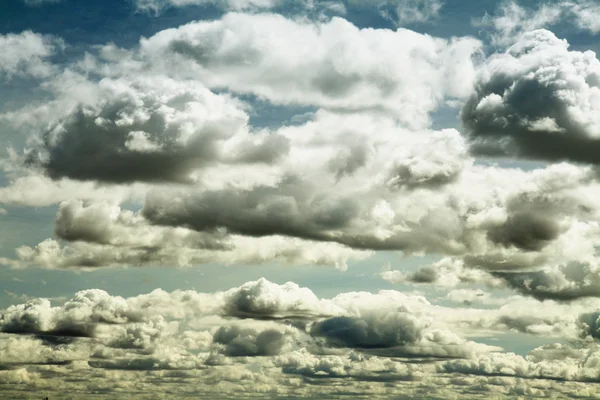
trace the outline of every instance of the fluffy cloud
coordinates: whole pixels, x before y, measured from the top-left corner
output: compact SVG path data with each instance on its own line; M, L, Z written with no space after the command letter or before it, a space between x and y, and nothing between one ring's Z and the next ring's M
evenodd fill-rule
M597 164L597 132L600 123L595 112L600 98L600 63L593 52L569 51L567 42L559 39L546 29L525 33L507 52L490 57L480 73L476 91L462 110L462 119L474 144L475 151L494 154L507 154L543 160L567 160Z
M561 163L529 171L480 165L468 153L468 144L457 130L427 130L427 115L446 98L463 96L472 89L469 79L451 79L452 74L474 76L472 55L480 44L469 37L447 42L406 30L361 30L339 17L323 23L294 20L270 14L252 15L233 13L213 22L198 22L155 34L130 51L108 45L45 84L56 100L4 115L5 120L39 129L25 156L34 175L7 166L20 157L13 151L5 164L12 184L0 190L3 202L39 205L65 200L57 212L55 239L17 249L17 260L1 259L5 265L56 268L173 264L286 262L334 265L344 269L348 260L365 258L374 250L399 250L408 254L419 252L449 256L447 265L427 266L412 274L389 270L383 277L394 282L424 282L449 285L480 282L493 286L503 284L537 298L571 299L593 295L597 275L595 239L600 235L598 194L600 190L594 169ZM463 118L475 147L509 135L518 151L527 156L543 151L544 146L526 146L529 135L557 138L590 137L594 122L585 120L585 105L594 102L594 69L598 61L588 53L569 52L566 44L544 30L527 34L507 52L490 57L480 72L478 89L463 110ZM220 91L225 88L283 104L307 104L323 107L302 124L260 130L250 127L252 106ZM572 136L541 130L549 127L549 107L523 115L529 108L517 108L521 87L550 91L556 83L556 102L565 116L554 120L555 125L582 128ZM567 94L560 85L573 81L589 95L586 104ZM300 63L285 51L292 40L305 43L307 51ZM501 118L528 131L520 135L511 124L499 126L496 105L508 113ZM50 198L43 200L30 189L33 183L42 183ZM345 51L357 42L365 47L356 58ZM135 197L139 210L129 211L120 204ZM563 158L582 159L576 147ZM339 53L347 62L338 65L330 56ZM502 97L494 91L500 81L504 86ZM410 96L426 93L424 104ZM66 195L60 189L77 188L78 179L82 186ZM500 130L492 135L486 130L490 124ZM571 151L563 145L547 151ZM343 91L326 85L339 82ZM345 90L348 81L359 86ZM45 172L55 183L39 175Z
M258 264L276 260L283 263L326 265L344 269L350 259L356 260L368 257L371 253L367 251L355 250L336 243L314 242L279 236L273 236L263 239L228 234L224 231L204 233L181 227L151 226L139 213L124 209L108 202L96 202L70 201L61 204L57 215L55 232L60 239L67 240L72 244L64 245L55 239L47 239L34 247L24 246L17 249L18 260L6 261L7 264L24 266L36 265L48 268L93 268L111 266L144 265L162 265L167 264L184 266L218 261L227 265L245 263Z
M460 360L450 361L440 366L438 370L449 373L460 373L478 375L513 376L528 378L563 380L569 381L598 382L598 376L596 370L598 363L598 356L597 349L591 349L582 352L583 356L577 351L569 351L556 352L557 344L534 350L532 355L524 357L511 353L492 353L470 360Z
M373 358L366 358L356 353L352 353L347 357L333 355L323 356L316 356L304 350L300 350L280 357L276 359L275 364L281 367L283 372L287 374L296 374L311 377L315 377L324 376L334 378L348 377L360 380L364 380L375 379L384 381L407 380L418 380L422 375L420 368L413 365L395 362L389 359Z
M520 312L522 325L544 325L542 314L573 315L573 324L581 328L587 326L580 321L592 321L593 317L576 318L577 310L600 306L599 302L569 306L544 303L543 310L534 300L494 309L454 309L433 305L424 298L393 291L344 293L331 299L319 299L309 290L292 283L280 285L261 279L224 292L200 293L193 291L155 292L128 298L121 298L96 289L79 292L62 305L52 306L47 300L37 299L2 310L1 326L0 342L1 364L15 372L0 374L0 380L11 390L21 390L17 385L77 375L94 387L105 387L109 380L113 391L140 385L167 385L173 377L179 382L195 381L195 385L213 385L209 388L195 388L194 393L218 390L238 392L249 383L257 393L293 393L301 387L305 396L332 383L329 378L345 378L361 392L370 393L381 390L377 384L412 382L432 390L450 385L478 390L484 385L512 385L530 394L531 385L504 380L513 377L546 380L596 381L595 371L599 358L595 345L579 346L549 345L534 349L526 357L496 352L499 348L467 340L457 332L470 325L470 334L476 336L493 329L509 332L511 322L493 322L500 314L516 318ZM85 325L87 332L78 331L77 337L65 337ZM412 385L401 388L412 393L420 388ZM549 332L539 327L529 333Z
M120 80L102 80L95 89L93 104L80 104L52 125L42 134L43 144L39 150L28 153L28 163L41 165L53 179L65 177L81 180L95 180L119 183L135 181L155 181L182 182L189 181L192 173L203 166L219 163L271 163L287 152L287 143L284 138L265 135L260 135L234 142L233 138L246 128L247 115L236 107L235 102L214 94L195 82L178 81L155 78L134 81ZM93 150L94 157L88 157Z
M234 92L249 93L278 104L288 105L299 104L351 111L370 109L390 113L411 127L423 127L429 123L428 113L437 108L445 96L460 97L467 95L474 77L473 55L479 51L480 43L473 38L461 38L451 41L434 38L407 30L360 29L343 19L335 18L325 23L312 23L290 20L278 15L267 14L251 15L234 13L225 15L220 21L194 23L163 31L141 42L141 54L151 59L153 64L177 65L180 73L199 79L212 88L226 88ZM289 51L291 42L295 51Z
M428 324L409 313L401 312L386 311L385 313L375 313L367 314L360 318L354 317L336 317L320 321L312 327L311 335L323 338L328 346L358 349L365 353L391 357L438 357L442 358L469 357L473 354L481 352L500 350L501 348L476 343L468 341L447 330L429 328Z
M343 310L331 302L320 300L307 288L303 288L292 282L281 285L277 285L263 278L257 281L247 283L225 293L225 309L227 314L242 318L300 318L304 317L313 318L324 316L340 314Z
M10 78L14 76L30 76L38 78L42 78L51 75L54 71L54 66L46 60L64 46L63 42L59 39L52 36L42 35L29 31L25 31L19 34L12 34L0 35L0 77L6 78Z
M222 346L222 351L224 355L233 357L248 356L270 356L277 355L285 351L291 344L296 333L295 329L283 329L271 328L262 330L258 330L251 328L244 328L235 326L221 326L215 333L212 340Z
M137 313L131 310L123 298L111 296L104 291L92 289L78 293L61 307L52 307L47 299L34 299L24 304L9 307L2 315L0 322L1 331L11 333L23 333L44 334L60 336L76 336L89 337L94 336L95 325L99 323L110 324L132 322L141 318Z

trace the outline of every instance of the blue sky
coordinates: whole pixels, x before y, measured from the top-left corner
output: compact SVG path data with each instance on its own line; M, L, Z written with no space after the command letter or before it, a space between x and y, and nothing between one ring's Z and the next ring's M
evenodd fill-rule
M596 172L600 159L600 80L598 4L590 0L507 1L409 0L106 0L7 0L0 4L0 135L3 146L0 167L0 387L12 399L37 395L96 395L100 398L268 397L495 398L598 398L600 381L595 360L600 356L600 272L597 243L600 238L600 186Z

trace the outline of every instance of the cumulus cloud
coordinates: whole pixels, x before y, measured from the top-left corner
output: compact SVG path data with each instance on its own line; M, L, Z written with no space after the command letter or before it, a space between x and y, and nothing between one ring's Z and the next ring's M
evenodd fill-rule
M129 379L137 379L137 385L150 379L154 389L173 378L213 386L199 391L230 390L252 383L243 393L304 388L323 389L333 382L329 378L347 378L350 382L368 384L362 390L370 394L378 383L422 382L430 388L438 382L441 386L511 385L510 377L591 382L598 379L593 373L600 359L595 345L583 342L578 346L555 344L534 349L525 357L499 352L500 348L467 340L459 332L470 326L470 334L476 336L494 329L507 333L516 323L496 321L499 316L521 317L521 323L532 328L528 333L544 332L543 325L558 322L548 316L573 315L572 325L583 329L583 321L593 321L593 317L577 317L578 310L599 306L598 302L576 306L545 303L543 309L533 300L519 300L498 309L453 309L432 304L423 297L393 291L344 293L331 299L320 299L309 290L290 282L280 285L261 279L224 292L206 293L183 291L166 292L158 289L147 294L124 298L95 289L78 292L62 305L54 306L47 300L37 299L2 310L0 321L0 351L3 366L15 372L25 367L29 375L17 372L1 375L0 380L11 386L34 379L55 379L76 375L103 388L109 379L112 388L127 387ZM77 331L78 338L64 339L85 325L87 332ZM520 389L527 391L530 387L521 383ZM484 381L468 383L483 376ZM406 386L411 394L414 386Z
M411 127L423 127L429 123L428 114L439 106L445 96L461 98L468 94L474 75L474 64L472 58L480 49L479 41L466 37L450 41L434 38L404 29L394 31L381 29L371 30L359 29L344 19L335 18L323 23L304 22L287 19L279 15L267 14L252 15L232 13L215 22L199 22L164 31L141 41L141 55L152 60L153 64L177 65L180 73L200 79L212 88L226 88L235 92L253 94L277 104L290 105L307 105L352 111L370 109L390 113ZM295 43L293 52L288 51L290 43Z
M195 170L210 164L225 163L271 163L287 152L287 143L285 139L268 135L257 135L240 143L230 144L226 155L225 143L246 129L247 115L236 106L235 102L214 94L198 83L155 78L135 81L121 80L103 80L94 88L95 94L92 104L80 103L42 133L43 143L40 148L31 149L27 157L30 164L42 166L51 178L58 179L64 177L80 180L94 180L119 183L137 181L151 181L186 182ZM93 150L94 157L87 156Z
M491 154L506 154L549 161L564 160L596 164L595 150L598 122L595 112L599 89L600 63L593 52L569 51L567 42L559 39L546 29L525 33L507 52L490 57L480 73L476 90L462 110L462 119L472 140L476 152Z
M10 333L26 333L62 336L74 336L89 337L94 336L95 325L99 323L113 324L135 321L140 318L136 313L130 310L123 298L111 296L102 290L91 289L86 291L79 292L61 307L52 307L47 299L33 299L24 304L9 307L2 315L0 322L0 331Z
M295 329L285 329L269 328L261 330L253 328L244 328L235 325L233 326L221 326L215 333L213 337L213 342L223 346L222 351L224 355L233 357L248 356L272 356L280 354L290 348L296 333Z
M130 51L107 45L44 85L56 98L49 103L2 115L7 121L37 128L36 140L31 141L24 155L33 174L7 166L20 158L13 151L5 165L12 184L0 190L0 201L13 204L46 205L62 201L56 220L55 238L17 249L17 260L1 259L5 265L56 268L86 268L127 265L192 265L213 262L228 264L269 262L324 264L345 268L348 260L366 258L374 250L400 250L407 254L422 252L450 257L447 265L426 266L414 273L388 271L382 276L393 282L422 282L451 286L479 282L492 286L502 284L539 298L575 298L590 295L596 273L594 240L598 235L598 185L594 169L562 163L528 171L477 164L467 150L509 138L519 155L541 154L547 143L528 147L525 137L541 135L560 139L593 135L584 110L594 98L593 73L597 60L588 53L569 52L566 44L545 30L528 33L505 53L491 56L478 75L479 85L462 112L471 144L455 129L427 130L427 115L449 97L463 97L473 87L467 79L450 79L453 74L473 76L473 55L480 43L468 37L447 42L406 30L363 30L337 17L328 22L306 22L269 14L252 15L233 13L211 23L199 22L160 32ZM236 93L247 93L281 104L307 104L321 107L303 124L256 130L249 125L252 106L221 90L225 88ZM556 82L556 103L565 118L550 116L551 107L527 111L539 101L520 107L518 91L536 82L539 90L550 90ZM310 50L303 67L285 57L288 43L300 37ZM349 43L369 44L364 56L339 65L330 59L335 50L344 56ZM563 72L588 89L590 98L583 103L564 92ZM497 106L508 112L502 118L527 130L522 135L487 111ZM580 126L579 134L555 134L549 117L560 130ZM562 158L582 161L578 147ZM133 198L141 209L128 210L121 204ZM41 183L46 200L30 188ZM415 93L426 93L427 101L411 98ZM495 92L498 81L505 85L501 96ZM343 91L326 86L339 80ZM347 79L361 87L346 90ZM553 151L569 152L563 144L543 154ZM330 72L336 78L318 81ZM490 135L488 125L499 129Z
M47 59L64 47L62 40L53 36L37 34L31 31L25 31L18 34L12 34L0 35L0 77L7 78L23 76L29 76L37 78L42 78L47 77L54 73L54 67Z
M342 312L341 308L330 302L318 299L312 291L307 288L300 287L291 281L283 285L277 285L263 278L257 281L247 283L225 293L225 309L227 314L243 318L300 318L304 317L313 318L321 316L336 315Z
M439 366L439 370L448 373L460 373L478 375L513 376L527 378L590 382L597 382L598 378L595 368L598 362L598 354L596 348L585 351L588 360L582 361L580 352L563 352L559 355L555 352L556 346L548 348L537 349L533 351L533 355L524 357L511 353L490 353L471 360L453 360Z
M326 264L344 268L348 260L365 258L373 250L383 249L433 253L452 256L441 264L423 267L417 272L388 271L382 275L390 281L423 282L449 286L479 282L494 286L503 283L518 288L510 279L489 273L559 271L572 262L590 266L590 277L596 272L594 239L599 233L597 195L600 189L593 168L556 163L530 172L477 165L467 154L465 141L456 130L413 132L404 130L392 120L365 114L348 115L319 111L313 119L301 125L281 128L271 134L289 143L288 151L275 164L263 166L252 163L239 170L236 164L220 164L223 168L203 167L197 183L180 186L152 186L135 194L141 203L141 210L131 211L117 205L133 193L124 192L104 200L69 200L60 206L56 221L56 235L68 245L51 238L33 247L25 246L18 249L18 260L3 260L7 264L18 266L37 265L52 268L161 264L192 265L208 262L233 263L258 263L275 260L291 263ZM12 201L34 201L17 192L17 181L0 193ZM109 192L97 187L86 196L103 198ZM585 278L569 274L569 285L585 284ZM355 143L366 143L365 149L355 153ZM245 182L228 181L236 176Z
M405 380L409 381L421 379L422 373L419 367L412 365L395 362L389 359L371 358L366 358L356 353L352 353L347 357L333 355L323 356L316 356L304 350L300 350L280 357L276 359L275 364L282 368L283 373L288 374L295 374L310 377L315 377L324 376L332 378L337 378L348 377L360 380L377 380L386 381Z

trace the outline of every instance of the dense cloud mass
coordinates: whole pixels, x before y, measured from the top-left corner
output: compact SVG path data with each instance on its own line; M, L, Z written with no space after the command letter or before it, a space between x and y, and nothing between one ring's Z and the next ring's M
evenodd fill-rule
M0 391L8 398L79 396L122 398L341 398L599 398L600 326L600 202L599 155L600 63L594 49L599 5L589 0L557 0L536 4L501 1L460 5L438 0L140 0L77 4L77 26L70 26L70 2L24 0L19 7L43 34L27 30L28 24L0 19L0 84L5 98L0 107L0 132L6 143L0 160L0 266ZM167 287L139 295L136 278L146 286L155 278ZM96 10L111 9L111 20L98 20Z
M348 378L345 387L361 392L384 389L384 383L421 382L432 390L440 390L446 384L475 387L482 382L461 381L460 375L549 380L547 386L555 381L596 382L597 346L582 341L581 346L554 344L536 348L524 357L501 352L501 348L471 341L452 331L458 329L475 336L490 329L508 333L514 327L506 321L516 313L509 309L455 309L433 305L423 298L392 291L344 293L332 299L319 299L309 290L290 282L280 285L261 279L224 292L202 293L191 291L164 292L158 289L148 294L124 298L96 289L79 292L61 305L53 305L46 299L36 298L0 311L0 351L3 369L0 381L17 392L34 381L41 385L70 374L89 382L113 376L120 382L106 392L116 396L130 382L172 377L193 385L209 385L216 382L235 384L223 388L229 393L244 384L243 395L257 394L268 388L287 395L307 395L306 390L324 390L329 384L323 378ZM522 310L521 324L532 328L527 334L536 334L543 325L552 323L549 315L544 322L535 308L517 303L512 306ZM595 329L593 316L584 314L573 320L572 341ZM547 308L557 315L578 312L578 307L558 306ZM148 393L149 386L137 385L138 394ZM306 379L305 385L293 384L295 377ZM161 387L170 385L167 380L156 382ZM59 388L76 388L64 383Z
M595 111L599 108L600 88L600 63L593 52L568 51L568 42L558 39L552 32L545 30L536 30L526 33L504 53L490 57L480 72L475 93L462 109L462 119L474 144L475 151L485 154L505 154L552 161L565 160L597 164L599 120Z
M263 135L256 135L228 145L245 127L248 116L225 97L217 96L199 84L169 80L143 79L134 82L118 80L102 80L94 90L93 104L80 104L43 134L43 150L28 155L28 162L42 165L50 177L56 179L64 177L80 180L94 180L119 183L135 181L147 181L186 182L195 170L210 164L227 163L273 163L288 150L285 138ZM88 157L92 151L95 157Z

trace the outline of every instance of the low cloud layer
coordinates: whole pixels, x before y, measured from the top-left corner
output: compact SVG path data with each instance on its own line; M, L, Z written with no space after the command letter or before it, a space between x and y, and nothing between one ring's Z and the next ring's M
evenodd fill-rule
M169 377L200 387L217 382L228 393L243 384L245 394L277 390L279 394L336 393L333 378L347 378L346 387L362 393L383 390L386 384L405 385L408 392L425 388L443 393L443 387L451 385L452 390L467 386L474 388L484 379L516 379L547 381L545 390L550 390L555 382L597 382L594 370L598 352L597 346L585 341L585 332L594 332L593 318L586 314L574 319L573 340L582 337L581 346L555 344L538 347L525 356L502 352L501 348L471 341L454 331L460 330L474 336L493 328L505 333L514 328L506 320L517 315L509 309L454 309L431 304L425 298L392 291L343 293L331 299L320 299L309 290L291 282L280 285L261 279L224 292L202 293L191 291L166 292L158 289L148 294L125 298L95 289L79 292L61 305L52 305L48 300L36 298L0 311L0 351L3 369L0 381L16 394L32 385L54 382L67 374L85 379L72 381L100 385L114 375L109 393L116 396L135 380L142 383L152 379L161 388L169 387ZM514 304L523 314L522 323L533 328L544 324L536 307ZM577 314L578 307L545 304L546 309L557 314ZM78 383L58 385L62 389L74 390ZM140 394L146 393L149 387L144 384L135 390ZM523 390L532 390L540 385L521 384ZM488 324L501 314L506 314L493 325ZM297 378L305 381L303 385L294 384Z

